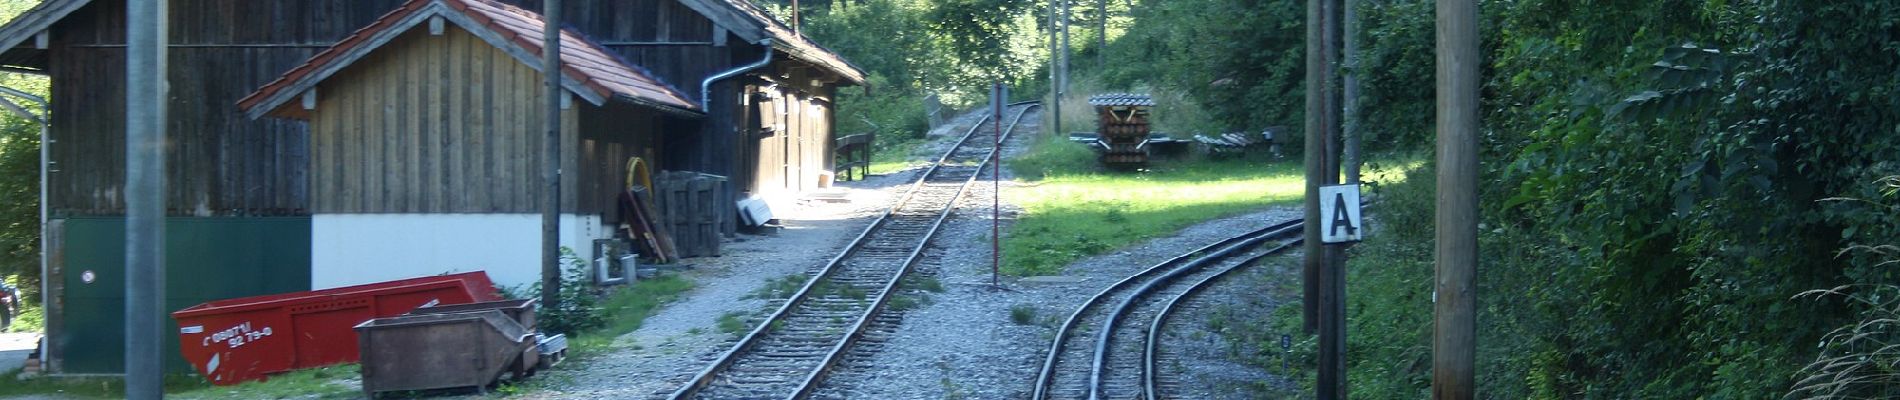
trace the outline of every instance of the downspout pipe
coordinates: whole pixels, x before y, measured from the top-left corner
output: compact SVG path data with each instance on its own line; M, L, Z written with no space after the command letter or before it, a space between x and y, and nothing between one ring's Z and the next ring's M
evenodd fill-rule
M710 103L711 85L719 81L731 78L763 67L769 64L774 56L773 38L765 38L756 43L765 47L764 56L758 61L713 75L703 80L700 86L701 92L700 103L702 110L710 113Z

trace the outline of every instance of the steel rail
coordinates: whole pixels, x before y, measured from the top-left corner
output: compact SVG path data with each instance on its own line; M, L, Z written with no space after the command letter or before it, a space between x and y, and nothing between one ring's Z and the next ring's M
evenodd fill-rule
M1230 237L1177 256L1152 266L1126 278L1104 289L1087 300L1072 313L1058 330L1037 378L1032 399L1037 400L1047 400L1058 360L1068 343L1068 335L1087 314L1117 291L1123 290L1140 281L1171 270L1171 268L1196 258L1203 253L1228 246L1276 231L1299 226L1301 220L1292 220Z
M720 372L728 369L743 355L759 343L778 324L785 320L794 309L809 299L814 288L822 281L835 275L844 261L857 253L867 244L873 233L889 225L898 211L916 197L931 176L935 174L987 123L991 122L991 117L986 115L975 124L924 172L920 174L903 195L847 245L846 249L830 260L814 278L810 279L769 317L753 328L747 335L668 398L674 400L681 400L691 398L707 387ZM904 270L908 270L941 223L943 215L939 215L938 221L905 262ZM1010 106L1027 106L1016 115L1018 120L1030 109L1040 106L1039 102L1030 101L1010 104ZM874 311L885 303L891 291L886 289L870 309ZM847 341L861 335L861 328L866 325L862 319L855 325L860 329L847 335ZM952 197L943 214L954 205L956 198ZM956 197L960 197L964 188L960 188ZM901 270L895 277L900 278L904 275ZM827 360L820 369L832 362ZM865 315L876 315L872 312Z
M1203 292L1215 281L1220 280L1233 273L1252 266L1265 258L1276 255L1302 243L1304 238L1296 238L1247 259L1225 270L1205 278L1191 286L1187 290L1171 299L1156 316L1148 331L1144 348L1143 363L1144 389L1142 399L1157 400L1162 398L1157 386L1157 350L1161 332L1165 322L1171 316L1177 305L1187 298Z
M1182 275L1195 271L1209 264L1219 261L1271 239L1283 236L1304 225L1283 228L1251 237L1212 253L1204 255L1149 281L1127 297L1112 311L1108 315L1099 332L1095 348L1089 388L1089 399L1101 399L1102 376L1105 369L1110 344L1118 321L1133 307L1148 300L1148 295Z
M1001 146L994 146L977 166L971 176L963 182L942 209L925 236L904 263L902 268L885 284L878 298L857 321L846 338L835 345L818 368L814 369L801 385L788 399L803 399L808 397L815 391L829 369L841 361L850 344L860 338L873 319L886 304L903 278L921 259L924 250L935 236L955 208L957 202L973 183L980 177L984 168L990 166L990 162L1001 150ZM1013 133L1014 129L1028 111L1037 108L1039 104L1029 104L1016 113L1012 120L1003 130L1001 140L1007 140ZM960 145L952 148L946 155L953 154ZM966 135L965 142L971 136ZM984 124L980 123L976 127L980 127Z

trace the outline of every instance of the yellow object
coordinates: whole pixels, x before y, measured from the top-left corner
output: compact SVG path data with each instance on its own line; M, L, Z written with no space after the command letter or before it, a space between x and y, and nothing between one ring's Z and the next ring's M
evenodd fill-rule
M642 187L646 189L648 193L652 192L653 188L650 169L641 157L631 157L628 162L626 184L627 189L630 190L634 187L636 170Z

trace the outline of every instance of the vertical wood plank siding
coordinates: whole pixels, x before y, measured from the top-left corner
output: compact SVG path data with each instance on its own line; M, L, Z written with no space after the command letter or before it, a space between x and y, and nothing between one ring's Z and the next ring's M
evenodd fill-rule
M504 165L536 164L540 153L515 128L539 113L533 100L487 112L469 112L479 100L523 96L519 61L467 56L493 49L473 40L456 40L423 49L438 55L404 60L383 78L365 78L403 88L373 105L365 99L343 106L356 115L425 115L429 118L370 127L355 123L332 132L335 141L314 140L309 125L345 125L342 116L328 113L312 121L245 118L234 104L238 99L396 7L403 0L171 0L171 89L167 201L172 215L219 216L258 215L306 215L315 210L386 210L391 213L436 210L496 211L534 205L538 192L490 187L505 182L540 182L539 169L515 170ZM52 27L47 70L53 81L53 160L49 205L57 215L123 215L124 0L97 0ZM620 116L638 121L605 122L579 117L568 129L581 130L591 121L612 127L632 122L660 129L657 136L621 143L598 137L591 153L581 137L566 145L574 169L566 187L599 187L586 176L625 174L621 171L588 171L593 168L623 169L631 145L644 144L661 169L689 170L730 176L736 190L777 192L800 186L765 181L784 178L785 154L758 148L770 141L756 137L761 119L748 119L739 94L757 80L735 79L715 84L710 116L690 121L654 115ZM713 42L711 21L672 0L585 0L564 2L568 25L695 99L701 79L761 57L762 49L733 38L728 47L678 44ZM413 161L314 174L317 165L342 165L398 156ZM611 203L585 191L564 198L581 209L611 211ZM809 118L826 123L805 129L829 133L829 103ZM336 94L319 90L322 106L334 111ZM417 196L395 196L387 191L434 187ZM791 62L781 61L765 71L783 78ZM503 0L530 9L540 9L539 0ZM390 129L415 133L401 138L375 136ZM464 82L463 90L420 82ZM375 154L341 150L344 145L366 147ZM779 167L778 172L760 176L767 163ZM829 99L827 87L811 93Z
M542 115L534 106L542 103L539 72L460 29L449 29L443 36L430 36L426 30L412 30L318 86L318 107L310 124L312 145L319 152L310 169L319 182L329 182L312 197L312 210L321 213L533 213L542 205ZM565 170L578 171L582 157L576 137L581 110L594 107L582 101L563 113ZM564 209L575 210L580 174L564 173ZM434 123L430 115L446 116L452 123ZM430 99L449 98L448 105Z

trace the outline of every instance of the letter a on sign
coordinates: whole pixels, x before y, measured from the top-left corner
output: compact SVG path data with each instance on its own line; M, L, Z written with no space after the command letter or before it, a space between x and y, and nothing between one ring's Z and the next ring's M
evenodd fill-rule
M1364 228L1361 218L1360 185L1336 185L1334 186L1322 186L1320 190L1321 230L1322 242L1327 244L1357 242L1362 240Z

